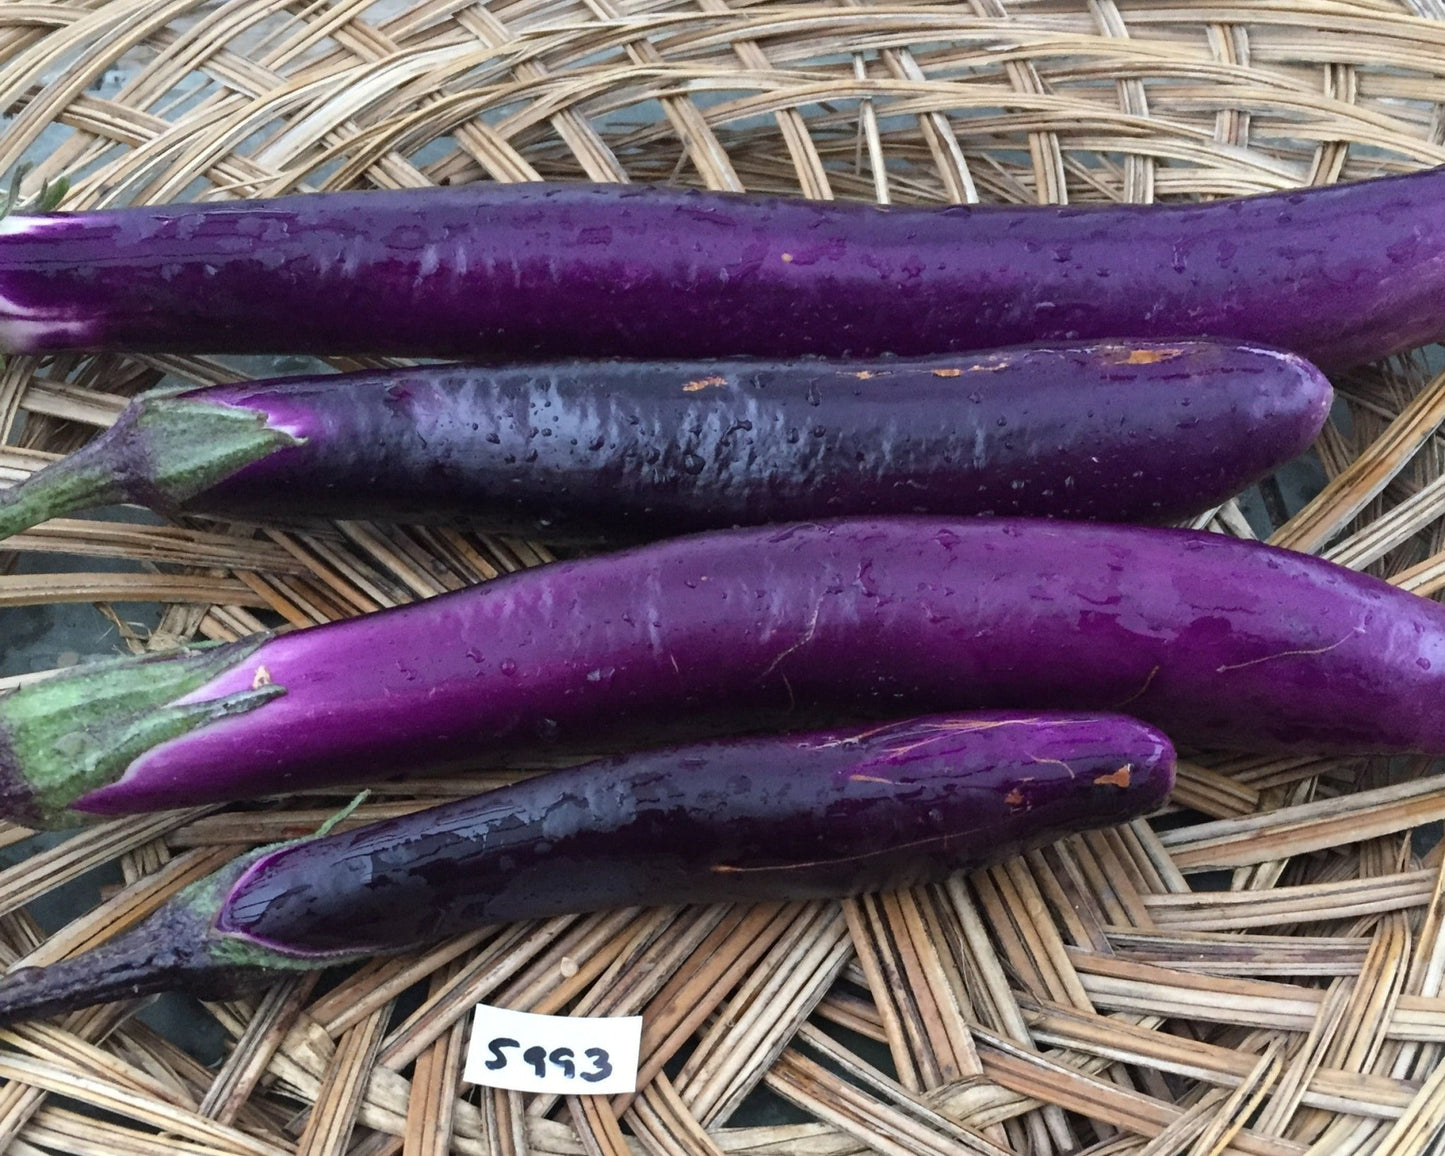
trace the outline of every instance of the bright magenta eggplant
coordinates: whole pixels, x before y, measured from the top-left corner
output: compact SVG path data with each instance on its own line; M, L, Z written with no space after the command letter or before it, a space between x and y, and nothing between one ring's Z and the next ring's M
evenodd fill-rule
M1016 206L890 207L625 185L483 183L454 188L313 194L271 199L7 217L0 225L0 347L15 352L87 350L391 354L492 359L590 357L675 358L920 355L1047 341L1212 337L1289 348L1328 369L1374 360L1445 335L1445 168L1347 185L1208 202L1080 207Z
M662 724L821 705L876 717L960 709L1124 710L1193 745L1324 752L1445 751L1445 607L1320 559L1211 533L1045 520L896 518L851 520L714 532L526 571L412 605L320 627L176 653L115 660L21 687L0 700L0 798L7 816L27 824L52 824L334 785L440 767L554 739L595 743L610 733L649 736Z

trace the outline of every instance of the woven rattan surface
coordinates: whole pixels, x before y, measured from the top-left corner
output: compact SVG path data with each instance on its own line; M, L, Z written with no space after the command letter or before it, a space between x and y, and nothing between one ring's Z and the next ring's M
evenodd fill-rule
M1445 783L1413 763L1236 757L1185 764L1171 814L1059 845L941 886L839 904L623 911L487 930L434 951L279 987L248 1001L194 1007L227 1038L223 1063L208 1067L118 1006L0 1033L0 1147L9 1152L255 1154L746 1153L750 1156L983 1153L1425 1153L1445 1123L1445 928L1440 854L1411 832L1445 816ZM635 180L899 202L1136 200L1224 196L1354 179L1445 162L1445 3L1435 0L1268 0L1183 4L1144 0L957 0L905 3L696 0L422 0L413 6L300 0L8 0L0 5L0 171L35 161L26 186L69 175L65 207L494 180ZM8 542L0 556L0 651L10 606L94 601L96 648L161 649L190 638L230 639L277 620L299 627L418 599L549 560L545 546L472 534L357 522L283 529L126 516L119 521L57 520ZM1274 527L1248 522L1232 502L1204 522L1366 568L1428 598L1445 589L1444 383L1420 357L1339 377L1343 405L1315 448L1329 485L1293 517L1266 486ZM266 813L188 813L114 822L38 847L21 828L0 829L15 865L0 873L0 962L46 963L98 943L248 846L313 829L341 799L280 800ZM478 1000L529 1010L644 1014L643 1089L623 1100L531 1100L460 1085L465 1013ZM124 398L161 381L215 382L256 373L258 365L201 357L12 358L0 373L0 482L19 479L111 422ZM464 776L381 787L352 821L456 796L520 773L489 766ZM103 867L113 872L97 907L59 928L41 918ZM795 1124L736 1109L762 1088L791 1105ZM166 604L155 630L134 627L144 601Z

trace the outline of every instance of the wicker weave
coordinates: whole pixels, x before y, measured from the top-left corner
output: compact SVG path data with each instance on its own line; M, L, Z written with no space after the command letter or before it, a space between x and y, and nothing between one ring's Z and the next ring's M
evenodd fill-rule
M211 1069L118 1006L0 1033L0 1146L17 1153L600 1153L897 1154L994 1153L1426 1153L1445 1125L1445 918L1440 851L1416 856L1411 832L1445 815L1445 781L1420 777L1424 764L1237 757L1184 765L1173 814L1062 844L943 886L841 904L619 912L490 930L433 951L195 1011L226 1038L224 1063ZM26 189L65 173L74 183L65 207L484 180L642 180L899 202L1136 200L1244 194L1445 163L1445 4L1438 0L1259 0L1175 5L1147 0L946 0L912 3L685 0L422 0L414 5L270 0L8 0L0 6L0 172L33 160ZM549 559L542 546L478 535L356 522L287 529L59 520L7 542L0 556L0 605L100 602L95 650L236 637L277 618L300 627L428 596ZM1444 378L1417 360L1359 371L1336 382L1346 404L1316 446L1327 488L1293 517L1266 486L1275 541L1375 572L1428 597L1445 588ZM256 812L185 813L112 823L39 847L20 828L0 827L15 866L0 872L0 962L46 963L98 943L249 845L313 829L338 803L319 796ZM529 1010L645 1015L643 1091L623 1100L528 1101L459 1084L465 1013L478 999ZM199 357L12 358L0 374L0 480L18 479L110 422L125 397L161 381L235 380L262 367ZM354 818L364 820L509 780L517 769L382 787ZM90 912L48 935L37 920L55 893L106 865L118 882ZM105 603L165 602L157 628L140 631ZM803 1123L770 1125L755 1106L761 1088L795 1107ZM1232 502L1204 523L1246 537L1252 528Z

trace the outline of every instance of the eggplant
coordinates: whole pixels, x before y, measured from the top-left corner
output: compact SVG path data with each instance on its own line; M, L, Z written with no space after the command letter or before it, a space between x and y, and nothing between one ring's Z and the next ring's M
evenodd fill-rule
M937 879L953 871L999 860L1072 832L1121 823L1160 806L1173 786L1174 753L1167 739L1155 729L1119 715L982 714L935 716L882 726L785 737L745 738L625 755L546 775L396 819L253 851L181 893L148 921L90 953L41 969L22 969L0 980L0 1023L176 988L215 999L298 970L399 951L494 923L638 905L825 899Z
M924 355L1046 341L1212 337L1290 348L1329 370L1384 357L1445 335L1445 168L1345 185L1201 203L1096 206L880 206L627 185L525 184L297 195L278 199L11 216L0 222L0 347L16 353L82 350L406 355L457 358L668 358Z
M88 816L143 812L322 787L489 757L505 749L655 731L662 724L761 712L772 726L811 704L877 717L966 709L1124 710L1195 746L1339 753L1445 750L1445 607L1323 560L1217 534L1041 519L854 519L713 532L532 569L411 605L277 636L99 663L17 688L0 700L0 812L27 826L76 824Z
M1250 347L1186 342L1035 347L921 360L574 363L502 368L448 365L298 378L141 396L97 440L0 496L0 537L83 506L128 501L180 512L263 519L294 515L459 521L557 540L637 540L717 527L861 514L988 514L1163 522L1195 515L1221 502L1308 447L1327 417L1333 391L1320 372L1294 355Z

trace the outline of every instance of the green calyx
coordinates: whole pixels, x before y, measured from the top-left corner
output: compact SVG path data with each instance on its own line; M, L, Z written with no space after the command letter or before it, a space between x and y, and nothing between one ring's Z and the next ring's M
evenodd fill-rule
M179 705L175 701L244 661L270 637L263 635L239 642L138 659L124 658L98 663L19 688L0 698L0 813L24 825L39 828L76 826L96 818L69 810L74 801L90 791L117 781L137 757L154 747L217 719L248 711L285 692L284 687L270 684L203 702Z
M229 891L246 867L267 850L263 848L245 855L182 891L142 923L126 930L92 950L42 967L22 968L0 978L0 1025L57 1014L104 1002L129 999L170 990L184 990L200 998L226 999L296 972L322 967L332 961L291 956L278 949L218 930L215 924Z
M137 397L110 429L74 453L42 469L27 480L0 494L0 539L49 519L86 508L120 502L133 502L166 511L175 508L251 464L278 451L301 444L295 436L268 425L267 414L252 409L215 403L163 391Z
M312 970L361 956L290 954L243 934L221 930L216 925L232 889L251 865L275 850L317 837L313 836L261 846L237 858L218 870L183 889L174 899L174 905L188 910L204 925L207 955L215 964L235 969L277 972Z
M367 958L368 952L311 953L287 950L283 944L269 943L223 926L228 901L247 869L272 851L323 836L326 826L314 836L253 849L185 888L144 921L94 949L43 967L22 968L0 978L0 1024L56 1014L106 1001L132 998L168 990L184 990L200 998L227 998L289 975ZM362 793L327 826L341 821L366 795Z
M224 925L227 906L235 887L253 865L273 852L323 838L337 824L343 821L363 802L370 792L363 791L312 834L261 846L243 854L211 874L184 888L166 907L183 912L203 928L206 958L215 965L243 971L274 973L311 970L368 958L373 952L287 950L284 946L256 938L243 931L229 929Z

